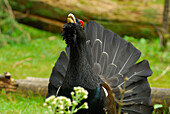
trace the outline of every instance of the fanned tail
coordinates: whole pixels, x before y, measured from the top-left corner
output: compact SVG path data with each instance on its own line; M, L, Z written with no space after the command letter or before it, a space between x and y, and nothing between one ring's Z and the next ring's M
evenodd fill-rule
M151 99L150 95L151 91L147 78L148 76L153 75L149 65L148 60L144 60L138 63L135 62L140 58L141 52L137 49L130 43L126 41L116 34L109 30L105 29L99 24L93 21L89 21L86 25L85 31L87 40L86 42L87 50L87 59L93 70L93 71L97 73L101 78L110 88L113 94L115 95L116 99L120 100L122 95L121 91L124 85L126 85L125 89L125 93L122 101L124 105L121 107L121 111L131 114L151 114L153 109L150 105ZM60 56L56 63L51 75L47 97L51 95L56 95L58 89L61 85L64 79L68 64L69 60L69 48L66 48L66 52L61 52ZM127 79L125 82L125 78Z
M122 112L126 112L131 114L135 113L135 114L139 113L140 114L150 114L154 108L150 106L151 101L151 97L150 96L151 90L148 82L147 79L148 76L152 75L152 72L149 66L148 60L144 60L136 64L136 61L140 58L141 52L137 49L130 43L126 41L116 34L109 30L105 29L100 25L93 21L87 23L85 31L86 33L87 40L86 44L87 46L87 56L88 60L94 71L95 72L99 75L100 75L104 82L108 84L116 98L119 100L121 99L122 93L121 91L124 85L125 84L126 84L124 97L122 101L124 105L121 108ZM126 77L127 81L124 81Z

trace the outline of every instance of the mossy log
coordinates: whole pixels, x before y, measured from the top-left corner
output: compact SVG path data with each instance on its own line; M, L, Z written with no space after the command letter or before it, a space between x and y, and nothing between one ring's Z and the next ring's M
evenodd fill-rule
M15 81L15 84L13 80L12 82L11 76L0 76L0 92L3 88L4 89L9 92L16 92L27 93L32 92L36 95L40 95L45 97L47 93L48 89L48 85L49 79L45 78L38 78L32 77L28 77L25 79L20 79ZM169 106L170 106L170 89L156 88L152 87L151 90L152 105L157 104L164 104L165 100L166 101L166 105Z
M50 1L44 0L35 1L31 0L9 0L9 2L13 10L16 17L19 22L52 32L56 33L57 32L61 32L63 24L66 22L67 15L71 12L76 15L76 17L81 19L85 21L86 22L90 20L95 20L101 24L105 26L104 27L109 29L113 31L121 36L127 35L136 37L140 38L141 37L150 38L158 35L155 31L155 28L149 23L153 23L157 26L161 26L161 18L159 14L158 17L155 13L154 16L156 15L156 17L152 18L152 19L146 15L149 12L145 11L146 6L143 8L132 9L131 6L127 6L125 5L123 6L128 8L126 10L121 8L121 4L117 4L108 0L104 1L97 1L97 3L93 3L96 1L92 1L88 0L87 3L85 0L83 3L79 1L75 2L63 1L57 0L59 1L49 0ZM158 9L159 13L161 14L162 9ZM101 8L101 7L105 7L106 8ZM128 16L131 15L133 16Z

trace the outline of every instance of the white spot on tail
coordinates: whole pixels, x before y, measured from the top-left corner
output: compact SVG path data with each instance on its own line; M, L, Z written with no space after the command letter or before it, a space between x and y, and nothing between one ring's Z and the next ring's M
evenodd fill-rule
M105 94L107 98L108 94L107 90L103 87L102 87L105 93Z

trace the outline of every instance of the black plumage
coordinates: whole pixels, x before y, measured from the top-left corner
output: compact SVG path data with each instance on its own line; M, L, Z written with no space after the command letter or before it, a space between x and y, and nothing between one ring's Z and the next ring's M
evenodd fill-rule
M66 52L61 52L60 56L57 61L54 67L51 75L49 84L47 98L51 95L62 95L70 97L70 93L73 89L73 87L80 86L85 88L89 92L89 96L87 100L90 109L81 111L78 113L87 113L91 114L98 113L102 114L105 113L105 108L108 113L114 113L114 106L107 106L108 104L114 105L114 103L110 101L113 98L112 93L119 101L121 97L120 87L122 89L125 82L125 77L127 77L126 86L125 91L127 92L124 96L123 103L127 104L121 107L122 112L126 112L130 114L137 114L135 113L144 114L148 114L152 113L153 107L150 106L151 101L150 94L151 90L147 79L152 73L147 60L136 63L142 53L137 49L130 43L126 41L111 31L103 28L101 25L93 21L88 22L84 30L77 18L77 23L68 23L63 26L63 38L66 42L67 45ZM105 88L108 92L108 96L105 95L103 88ZM115 107L118 107L118 103L114 101L116 105Z

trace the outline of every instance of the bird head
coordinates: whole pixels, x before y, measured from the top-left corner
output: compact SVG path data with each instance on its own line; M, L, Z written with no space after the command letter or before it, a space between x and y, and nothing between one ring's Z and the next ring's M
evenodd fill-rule
M75 18L75 16L74 15L70 13L67 18L67 22L63 27L63 32L62 34L63 38L66 42L67 46L75 45L76 44L81 45L79 44L85 43L86 39L84 31L84 22L82 20Z
M83 28L84 28L84 22L82 20L75 18L75 17L71 12L68 16L67 21L67 23L73 23L77 24Z

